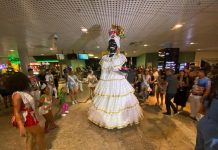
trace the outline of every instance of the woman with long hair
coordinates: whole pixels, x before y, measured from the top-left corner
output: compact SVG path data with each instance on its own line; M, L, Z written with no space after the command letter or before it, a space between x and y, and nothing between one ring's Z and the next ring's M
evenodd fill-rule
M179 75L177 79L178 79L178 87L177 92L174 98L174 102L176 105L178 111L178 107L181 106L180 112L181 111L183 111L183 109L186 105L187 100L188 98L188 94L189 80L187 76L185 76L185 72L184 71L180 71Z
M67 84L69 89L70 97L72 101L72 103L73 105L77 103L79 102L75 99L77 98L76 95L78 93L79 89L78 83L75 81L74 74L72 69L69 69L68 76Z
M20 132L20 136L26 137L26 150L33 150L36 145L41 150L45 150L46 148L44 133L44 132L43 128L39 126L39 122L35 114L35 102L33 98L30 94L30 82L28 78L25 74L24 74L20 72L13 74L9 76L5 84L5 87L12 93L13 109L13 114L12 121L13 125L19 128ZM32 138L36 138L36 143L32 143Z

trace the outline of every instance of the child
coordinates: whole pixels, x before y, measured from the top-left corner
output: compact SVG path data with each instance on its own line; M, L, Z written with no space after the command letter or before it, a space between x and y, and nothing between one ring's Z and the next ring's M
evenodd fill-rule
M156 93L157 101L156 105L160 106L159 105L162 107L163 105L163 97L166 92L167 87L168 83L167 84L166 78L167 77L163 76L159 78L157 85L158 85ZM161 99L161 104L159 101L159 95Z
M60 107L61 110L60 109L61 114L62 117L67 116L65 115L69 113L69 112L68 108L69 110L69 106L65 101L67 95L67 91L66 87L62 87L59 93L60 102L61 106L61 109Z
M43 85L41 87L41 91L42 95L40 99L40 101L39 114L43 115L46 121L45 124L45 133L48 133L49 131L49 130L57 128L57 125L55 124L54 119L52 112L52 103L53 99L50 93L50 91L49 87L45 84L43 82Z

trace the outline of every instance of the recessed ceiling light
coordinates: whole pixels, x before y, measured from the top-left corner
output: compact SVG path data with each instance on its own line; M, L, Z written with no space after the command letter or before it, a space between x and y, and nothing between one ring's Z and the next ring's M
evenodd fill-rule
M97 59L98 57L97 56L93 57Z
M41 56L44 56L44 54L41 54Z
M184 25L182 24L177 24L170 30L174 30L182 27Z
M84 32L88 32L88 29L84 27L81 27L81 31Z
M50 50L54 50L55 49L51 47Z
M97 49L101 48L99 47L101 46L97 46Z
M12 52L15 50L10 50Z
M193 45L198 43L191 42L188 44Z
M88 56L93 57L95 55L93 54L88 54Z
M202 49L197 49L199 51Z
M147 47L149 45L145 44L144 43L144 47Z

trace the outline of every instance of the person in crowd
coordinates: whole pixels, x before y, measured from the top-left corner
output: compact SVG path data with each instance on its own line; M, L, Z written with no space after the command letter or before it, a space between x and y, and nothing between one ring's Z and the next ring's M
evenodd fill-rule
M38 78L40 82L40 84L42 84L46 82L46 81L45 77L46 73L44 69L45 68L40 68Z
M140 94L139 95L143 97L144 103L145 105L147 102L149 94L152 90L150 87L151 76L150 75L148 70L145 70L145 73L143 74L142 75L141 90Z
M87 99L92 99L94 96L94 91L98 81L96 76L95 76L93 71L91 70L90 69L88 76L87 77L88 85L90 93L89 98Z
M46 72L47 72L45 77L46 81L47 84L50 90L51 95L53 96L53 93L56 99L58 98L57 91L57 90L54 83L54 78L53 74L52 74L50 69L47 69Z
M130 66L128 71L127 74L128 74L127 77L127 81L129 81L129 83L133 86L134 86L136 74L135 69L134 71L133 66Z
M166 80L168 84L167 87L165 98L166 110L168 111L162 114L170 116L171 114L171 107L173 110L175 115L178 112L176 108L176 107L171 100L173 99L177 91L177 84L178 86L177 78L174 74L174 70L170 69L167 69L166 72L166 76L167 76Z
M59 83L59 77L60 79L59 74L56 68L53 68L51 71L52 74L54 78L54 85L56 88L57 89L58 89Z
M218 114L218 74L217 74L210 80L212 80L211 89L206 99L208 103L205 103L207 108L207 110L205 116L198 122L197 129L197 133L195 150L217 150L218 148Z
M153 72L151 69L149 72L151 78L150 79L150 86L151 90L150 95L153 96L155 95L155 86L156 80L153 74Z
M79 91L83 91L82 81L81 80L79 80L78 75L76 74L76 72L74 72L73 69L72 72L73 74L71 75L74 80L76 82L77 92L75 92L74 96L76 99L77 100L77 95L79 93ZM77 102L78 102L78 101Z
M71 100L73 105L77 103L79 102L76 100L76 94L78 93L79 89L79 87L77 81L75 81L75 77L74 79L73 74L74 76L73 71L74 70L70 69L68 71L68 75L67 79L68 77L67 83L68 89L69 87L69 92Z
M67 81L68 73L68 68L67 67L63 69L63 75L65 80Z
M62 87L59 92L60 104L61 106L59 112L60 112L62 117L65 117L69 112L69 106L67 102L66 101L67 91L66 87Z
M163 75L162 75L158 77L157 86L156 95L157 101L156 105L161 107L162 109L163 104L164 96L166 93L166 91L168 84L166 80L166 77ZM160 103L159 98L159 96L161 101Z
M186 105L187 100L189 95L187 94L189 94L188 90L189 84L189 80L187 76L185 76L185 72L184 71L180 71L179 75L177 79L178 79L178 87L177 92L174 98L174 102L176 105L178 111L178 107L181 106L181 107L180 111L183 111L183 109Z
M50 89L49 89L48 85L44 84L42 84L41 88L41 92L42 94L40 99L39 110L39 114L44 116L45 120L45 133L48 133L50 129L51 130L57 128L57 125L55 123L52 111L52 106L53 98L50 93Z
M35 106L35 102L33 98L30 94L30 82L27 76L20 72L18 72L11 75L10 75L5 84L6 89L9 89L9 92L12 93L13 109L13 116L11 121L14 126L18 127L20 132L20 136L25 137L26 137L26 149L29 150L33 150L36 145L40 150L45 150L46 148L44 133L42 127L40 127L38 119L36 118L35 111L36 113ZM35 139L35 142L32 141L32 139Z
M143 69L141 68L139 68L137 72L136 82L135 87L136 88L138 93L142 92L141 91L141 84L143 80L142 77L143 73Z
M28 77L30 81L31 85L31 94L37 103L39 101L40 97L40 82L38 78L33 74L33 70L34 69L30 68L28 70Z
M156 95L156 90L157 92L156 88L157 90L157 85L159 76L159 72L155 66L153 69L154 85L154 95Z
M191 68L188 75L189 79L189 90L191 90L194 84L194 82L197 76L198 76L198 72L199 70L196 66L195 68Z
M1 75L0 78L0 94L2 97L4 102L5 108L9 108L9 103L11 107L12 106L12 102L10 93L8 91L4 86L4 80L5 82L7 80L7 76L3 75Z
M210 78L206 77L205 71L206 70L202 69L198 72L198 77L195 78L194 84L191 90L191 93L188 99L189 99L190 103L191 112L190 113L190 117L195 120L197 119L197 115L200 109L201 105L204 101L205 99L208 95L210 90L211 84Z

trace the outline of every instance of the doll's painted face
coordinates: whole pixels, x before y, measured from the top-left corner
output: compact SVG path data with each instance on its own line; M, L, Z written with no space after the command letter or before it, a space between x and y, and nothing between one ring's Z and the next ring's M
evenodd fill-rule
M109 42L108 51L111 53L116 53L117 47L117 45L114 39L110 39Z

